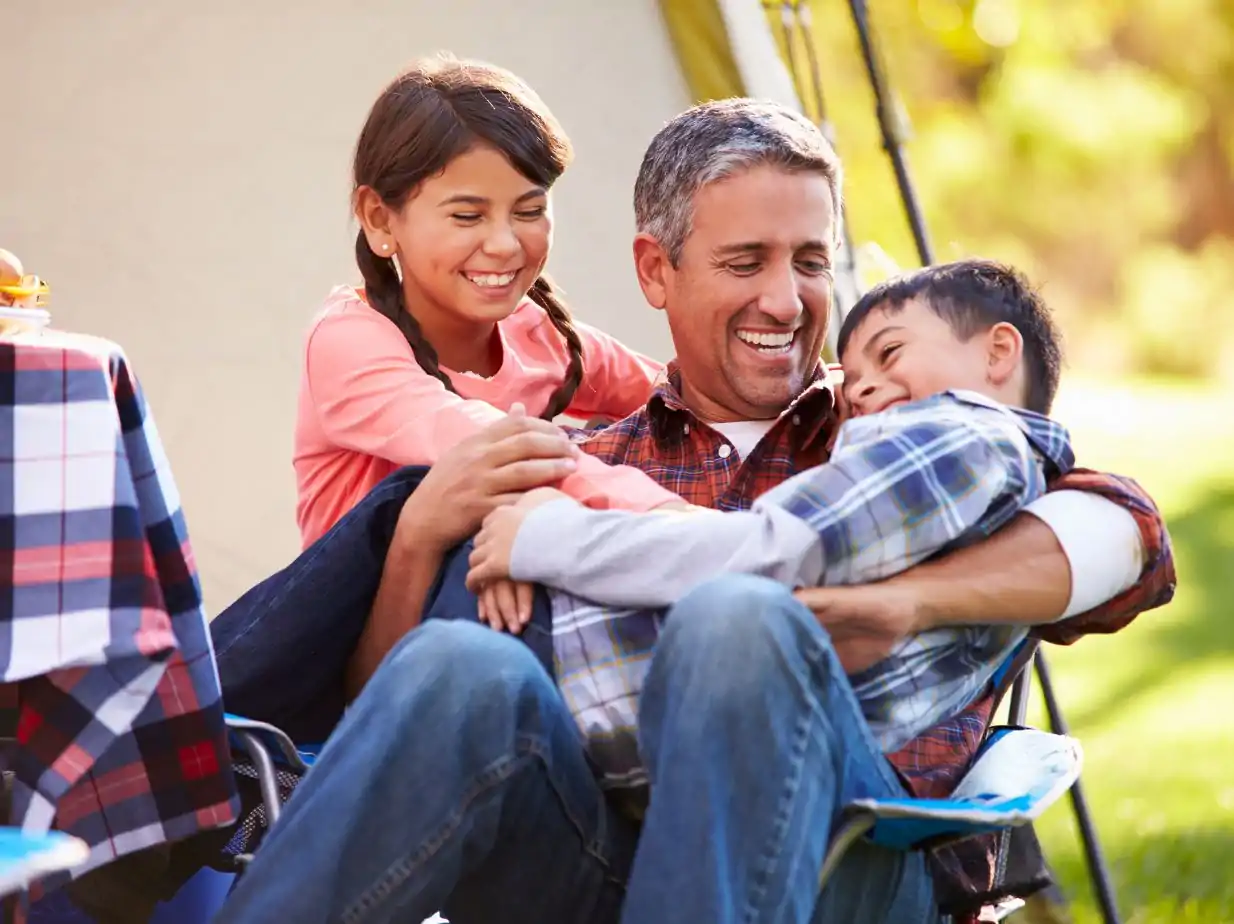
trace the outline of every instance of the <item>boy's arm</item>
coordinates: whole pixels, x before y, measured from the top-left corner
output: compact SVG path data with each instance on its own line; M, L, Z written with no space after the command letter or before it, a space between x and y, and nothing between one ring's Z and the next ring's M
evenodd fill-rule
M790 585L858 583L886 577L924 560L977 527L983 536L996 529L1044 487L1040 469L1013 417L1002 410L965 408L947 413L947 404L921 413L902 413L864 420L827 464L805 471L762 497L749 513L704 512L645 516L581 509L565 501L534 509L520 527L510 558L511 577L540 582L607 605L666 606L703 579L730 572L760 574Z
M1005 409L971 404L944 394L920 408L850 421L829 464L804 473L766 494L759 502L779 504L806 522L820 539L822 567L815 583L827 586L872 583L909 569L962 540L972 541L991 535L1045 489L1044 473L1015 415Z
M564 498L532 509L520 525L510 556L510 576L516 580L540 583L612 606L637 607L666 607L695 585L718 574L736 572L762 575L797 587L803 576L819 573L818 538L807 524L780 508L772 507L756 511L724 513L712 510L642 514L588 509Z

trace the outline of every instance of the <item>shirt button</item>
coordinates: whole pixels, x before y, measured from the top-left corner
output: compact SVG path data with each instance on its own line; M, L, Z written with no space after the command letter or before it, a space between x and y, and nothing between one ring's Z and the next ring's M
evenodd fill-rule
M723 444L719 447L718 454L721 459L727 458L732 453L732 447L727 444Z
M683 427L683 434L688 436L690 433L690 426L687 422Z
M791 419L792 424L796 426L801 424L801 419L799 414L794 414Z

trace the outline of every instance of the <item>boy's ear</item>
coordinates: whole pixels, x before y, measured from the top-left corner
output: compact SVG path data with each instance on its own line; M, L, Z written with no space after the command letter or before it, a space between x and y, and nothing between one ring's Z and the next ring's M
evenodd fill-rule
M987 333L987 376L990 382L997 386L1003 386L1020 370L1023 351L1023 337L1015 326L1007 322L998 322Z

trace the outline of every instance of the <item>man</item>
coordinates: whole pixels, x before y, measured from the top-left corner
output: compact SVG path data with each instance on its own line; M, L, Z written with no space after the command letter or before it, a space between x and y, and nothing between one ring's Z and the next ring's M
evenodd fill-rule
M1034 623L1044 637L1067 642L1088 631L1112 631L1171 595L1173 575L1167 539L1151 503L1133 484L1078 472L989 540L877 586L802 590L800 602L777 585L751 578L726 578L694 590L669 612L640 703L641 745L654 782L650 808L641 829L608 806L584 757L574 722L548 675L519 641L477 625L433 621L400 638L397 630L415 622L445 551L469 533L495 475L511 466L511 428L486 445L475 441L433 469L406 503L386 484L380 538L394 532L376 600L351 666L361 691L218 919L222 922L417 921L440 908L455 924L512 922L935 921L939 897L925 857L854 847L821 896L816 882L837 806L854 795L946 793L962 772L990 717L989 695L886 758L875 748L843 671L875 662L906 634L945 621ZM645 408L582 446L607 461L637 465L694 504L742 510L761 492L825 458L835 422L833 393L818 363L828 317L839 198L839 164L814 125L787 110L744 100L696 106L668 124L651 143L636 186L635 267L648 302L667 313L678 357L671 375ZM281 606L298 591L283 579L240 607ZM229 629L219 655L228 697L226 657L244 631ZM328 552L310 548L296 565L304 571ZM556 450L541 441L531 456L552 456Z

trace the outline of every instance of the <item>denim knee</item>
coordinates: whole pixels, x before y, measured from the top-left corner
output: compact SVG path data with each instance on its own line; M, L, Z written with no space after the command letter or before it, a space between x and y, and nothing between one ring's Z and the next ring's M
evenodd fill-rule
M374 710L396 724L407 724L412 735L417 724L428 723L435 717L455 723L461 730L478 722L494 731L494 722L512 729L551 700L559 698L559 693L535 655L519 640L483 625L458 621L436 620L423 624L403 638L382 663L362 694Z
M757 690L773 676L793 671L807 659L813 662L829 660L820 656L830 648L830 638L805 607L793 598L790 589L769 579L745 575L728 575L702 583L685 595L669 612L658 645L660 655L675 663L694 662L700 667L700 677L718 696Z

